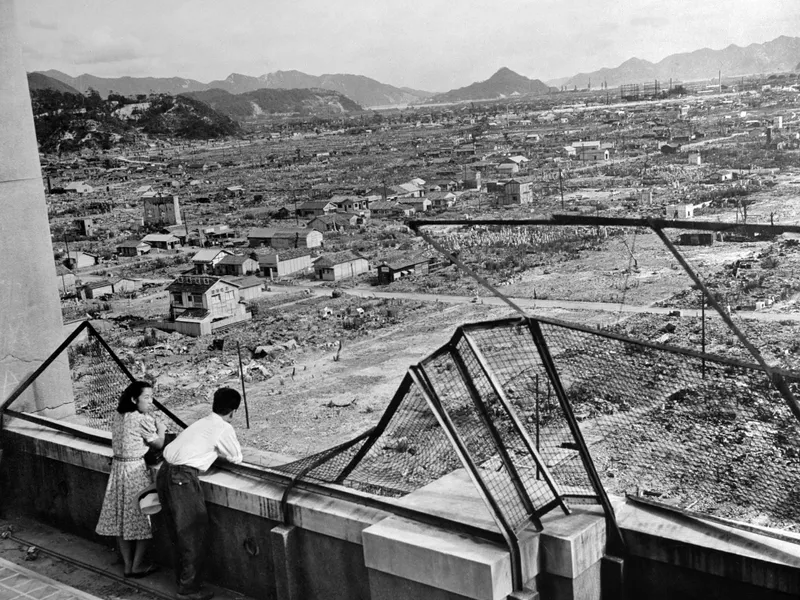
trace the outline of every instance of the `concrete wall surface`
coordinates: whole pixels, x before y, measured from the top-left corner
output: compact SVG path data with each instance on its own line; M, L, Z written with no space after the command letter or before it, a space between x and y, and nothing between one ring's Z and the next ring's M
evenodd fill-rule
M575 506L569 516L555 510L543 517L543 532L527 529L519 535L526 590L512 590L510 557L506 548L471 536L390 514L358 502L358 493L353 491L353 501L298 488L289 497L289 523L284 523L280 503L284 487L260 477L256 469L212 470L201 476L210 517L209 580L251 597L271 599L458 600L468 599L593 600L617 598L624 587L628 598L763 598L773 600L800 597L800 545L644 508L621 499L614 500L619 523L630 552L620 559L605 555L606 522L600 506ZM6 417L2 433L3 457L0 466L0 509L16 507L58 527L112 545L114 541L94 534L111 464L111 445L83 440L64 432ZM491 519L464 474L456 472L396 502L430 514L450 515L451 519L491 526ZM153 519L157 562L172 563L166 534L157 515ZM625 574L624 586L615 580Z
M800 597L800 534L794 543L748 531L628 502L617 511L618 520L629 549L625 567L627 592L631 598L646 597L655 599L689 598L731 600L756 598L774 600Z

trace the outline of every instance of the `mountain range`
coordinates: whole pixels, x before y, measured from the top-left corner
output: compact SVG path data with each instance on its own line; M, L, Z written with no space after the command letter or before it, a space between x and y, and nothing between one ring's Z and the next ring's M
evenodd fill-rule
M692 81L716 78L721 70L723 77L791 71L800 67L800 38L782 36L771 41L744 47L731 45L721 50L704 49L671 55L656 63L637 58L632 58L615 67L553 80L546 84L537 79L529 79L504 67L487 80L439 94L403 87L396 87L361 75L341 74L310 75L296 70L279 71L256 77L233 73L225 79L204 83L191 79L138 77L102 78L88 74L72 77L56 70L40 72L83 93L92 87L105 97L112 91L125 96L155 93L178 94L207 91L217 89L233 94L241 94L263 89L318 89L338 92L362 107L369 108L414 104L430 104L499 99L527 95L544 94L562 86L567 89L592 87L599 88L603 83L613 87L627 83L641 83L656 80Z
M580 73L574 76L550 81L551 85L582 89L590 85L598 89L603 82L612 87L630 83L639 83L656 80L663 82L670 80L691 81L716 78L721 70L722 78L765 73L775 73L795 70L800 60L800 37L781 36L771 41L759 44L755 43L744 47L731 45L721 50L714 50L705 48L691 52L670 55L656 63L632 57L615 68L604 68L588 73Z
M488 100L493 100L526 95L539 95L557 91L539 80L533 80L518 74L504 66L486 80L430 97L425 102L426 104L443 103L454 103L467 101Z
M105 98L112 92L126 96L155 93L178 94L219 89L232 94L240 94L261 89L304 89L317 88L339 92L361 106L372 107L407 104L421 101L433 94L428 92L406 88L398 88L361 75L340 74L310 75L297 71L279 71L257 77L233 73L225 79L203 83L195 80L175 77L169 78L137 77L104 78L86 74L74 77L56 70L48 70L41 73L68 85L84 93L90 88L94 89Z
M215 88L209 90L185 93L180 95L192 98L205 104L217 112L238 121L257 117L264 114L293 114L323 116L339 116L346 113L364 110L360 106L341 93L336 91L318 88L296 89L259 89L237 94L233 94L222 89Z

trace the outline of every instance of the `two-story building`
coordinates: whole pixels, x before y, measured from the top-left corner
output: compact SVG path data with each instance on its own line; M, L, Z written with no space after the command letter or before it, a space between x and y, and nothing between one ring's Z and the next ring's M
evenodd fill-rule
M533 203L533 182L529 177L521 178L513 178L505 182L502 188L502 194L499 201L500 205L513 205L517 204L522 205Z
M220 277L205 275L181 275L167 287L170 297L170 319L161 325L166 328L178 331L184 334L196 336L205 335L220 327L251 319L251 315L240 300L239 287L235 284Z
M179 205L178 196L173 195L151 194L149 193L142 196L143 206L143 221L145 226L153 226L180 225L182 222Z

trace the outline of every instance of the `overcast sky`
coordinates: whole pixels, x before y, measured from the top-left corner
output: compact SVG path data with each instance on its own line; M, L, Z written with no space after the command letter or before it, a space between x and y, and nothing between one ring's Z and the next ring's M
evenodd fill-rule
M70 75L184 77L206 82L227 77L232 72L255 76L279 70L295 69L310 74L359 73L389 84L442 92L488 78L502 65L530 78L546 80L618 65L633 56L655 62L672 53L766 42L782 35L794 36L800 32L800 0L396 0L132 0L15 0L27 71L57 69Z

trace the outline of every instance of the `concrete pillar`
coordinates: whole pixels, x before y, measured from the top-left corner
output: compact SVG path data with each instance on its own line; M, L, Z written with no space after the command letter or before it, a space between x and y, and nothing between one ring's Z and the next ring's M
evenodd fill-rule
M299 600L298 570L296 533L294 525L279 525L270 530L270 534L276 589L276 595L279 600Z
M0 402L4 401L63 341L63 328L51 240L27 80L22 60L22 51L16 27L15 0L0 0L0 247L2 251L0 262ZM49 367L29 390L13 404L13 408L57 418L75 413L67 360L65 356Z

